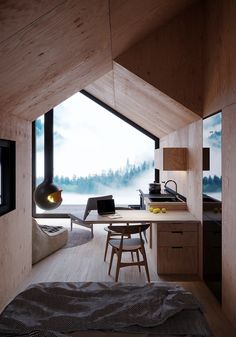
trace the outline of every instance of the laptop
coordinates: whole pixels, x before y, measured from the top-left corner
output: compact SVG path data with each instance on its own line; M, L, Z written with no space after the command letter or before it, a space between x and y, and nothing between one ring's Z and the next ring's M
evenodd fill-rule
M102 200L97 200L97 211L99 215L104 215L115 214L115 204L114 199L100 199Z

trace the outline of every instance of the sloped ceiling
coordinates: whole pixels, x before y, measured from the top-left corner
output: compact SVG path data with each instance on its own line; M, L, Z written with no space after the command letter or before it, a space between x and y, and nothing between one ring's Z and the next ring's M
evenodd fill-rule
M199 119L199 116L173 99L117 63L113 61L113 70L85 88L88 92L125 116L157 137L162 137L178 129Z
M159 27L145 38L137 43L115 59L120 64L138 76L175 100L200 115L202 114L203 90L203 47L202 43L203 39L203 20L204 14L202 2L198 2L189 7L167 23Z
M88 92L106 103L156 136L160 138L202 117L203 67L203 54L202 50L203 30L203 10L201 1L193 4L169 21L156 29L151 33L124 52L113 61L113 70L85 88Z
M12 114L27 120L33 120L81 89L86 89L119 111L157 136L162 136L198 118L196 114L183 104L170 97L168 92L163 93L156 85L149 84L142 74L130 68L124 55L136 45L140 40L144 39L161 26L167 23L195 1L191 0L88 0L50 0L23 0L19 1L7 0L0 3L0 71L1 75L0 92L0 110L2 115ZM170 122L171 115L175 116L173 126Z
M17 1L12 0L2 3L0 10L2 18L1 22L4 27L8 26L1 37L0 52L1 57L0 66L1 77L0 92L0 111L13 114L28 120L33 120L47 111L107 72L112 69L111 47L108 2L103 0L89 0L49 1L45 0Z
M162 25L178 14L189 5L190 5L196 0L121 0L110 0L111 26L112 52L113 59L122 54L132 46L147 36L158 27Z

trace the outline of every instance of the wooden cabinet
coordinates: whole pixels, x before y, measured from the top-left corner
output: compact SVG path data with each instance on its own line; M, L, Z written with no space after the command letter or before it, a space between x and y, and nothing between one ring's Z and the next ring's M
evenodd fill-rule
M171 148L163 147L165 148L156 149L155 152L155 168L165 171L180 171L187 170L187 148L183 147L179 148L181 147L176 148L170 147Z
M194 222L167 223L165 222L156 224L152 224L152 247L154 259L156 263L158 274L198 274L198 221Z

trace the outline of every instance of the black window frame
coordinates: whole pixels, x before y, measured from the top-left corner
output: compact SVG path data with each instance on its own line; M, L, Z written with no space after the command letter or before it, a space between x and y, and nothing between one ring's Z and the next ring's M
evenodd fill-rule
M32 199L32 216L36 218L69 218L69 215L65 213L36 213L36 206L33 195L36 187L36 137L35 126L36 124L34 120L32 123L32 192L33 190ZM150 138L154 140L154 149L159 148L159 138L154 135L145 129L117 111L91 94L84 90L81 90L80 93L81 93L119 118ZM159 169L154 169L154 181L159 183Z

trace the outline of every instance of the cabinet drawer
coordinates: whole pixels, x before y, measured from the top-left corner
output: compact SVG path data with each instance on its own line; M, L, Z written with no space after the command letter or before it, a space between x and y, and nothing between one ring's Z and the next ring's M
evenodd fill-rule
M159 247L157 255L157 272L160 274L198 274L198 252L197 247Z
M198 222L178 222L172 223L162 222L164 223L159 223L157 224L157 228L158 232L161 231L167 232L172 231L197 231L198 229Z
M190 246L197 246L198 244L198 233L196 232L176 231L173 231L169 232L158 232L158 245L159 247L163 247L168 246L166 247L179 246L185 246L183 247Z

